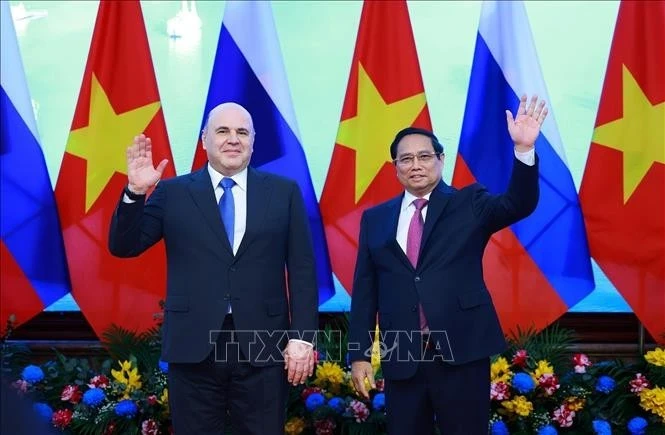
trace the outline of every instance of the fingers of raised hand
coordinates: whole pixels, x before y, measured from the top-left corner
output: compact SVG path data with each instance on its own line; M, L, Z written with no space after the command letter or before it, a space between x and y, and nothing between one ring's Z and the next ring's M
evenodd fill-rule
M544 100L542 100L538 106L537 110L534 114L534 118L539 124L543 123L548 113L548 108L544 105L546 104Z

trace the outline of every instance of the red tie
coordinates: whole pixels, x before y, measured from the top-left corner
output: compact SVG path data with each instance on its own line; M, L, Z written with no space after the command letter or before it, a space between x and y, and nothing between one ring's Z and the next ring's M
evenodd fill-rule
M424 220L422 214L422 209L427 205L428 200L419 197L412 202L416 209L411 219L408 231L406 255L415 269L417 266L423 231L424 225ZM420 325L421 330L427 330L428 328L422 305L419 303Z

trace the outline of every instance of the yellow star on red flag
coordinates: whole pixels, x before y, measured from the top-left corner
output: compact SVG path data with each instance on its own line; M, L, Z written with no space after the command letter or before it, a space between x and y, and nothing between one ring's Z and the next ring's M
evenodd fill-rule
M85 127L71 131L66 146L66 152L87 160L86 175L86 212L90 209L116 171L126 175L126 159L125 150L131 143L134 136L144 131L156 114L161 106L159 102L154 102L120 114L116 113L105 91L94 74L92 73L89 116L89 124Z

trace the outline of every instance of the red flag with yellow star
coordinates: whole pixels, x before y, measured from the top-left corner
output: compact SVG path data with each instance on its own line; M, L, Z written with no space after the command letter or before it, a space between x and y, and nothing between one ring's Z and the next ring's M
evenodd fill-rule
M364 1L352 65L335 146L320 202L333 271L346 290L351 293L354 268L357 254L360 220L363 210L396 196L403 190L396 177L389 150L390 144L399 130L409 126L432 129L406 1L377 2Z
M110 220L127 180L126 148L131 144L134 136L143 132L153 140L153 161L158 162L165 158L173 162L141 8L138 1L104 1L100 4L82 84L55 191L62 227L71 278L73 297L98 336L113 323L128 329L143 331L155 325L154 314L160 311L159 302L165 291L165 257L163 243L157 245L135 259L120 259L112 256L107 248ZM165 176L175 175L172 163L166 167Z
M586 167L580 191L580 196L592 256L629 304L645 327L656 340L665 342L665 2L622 1L620 5L601 98Z

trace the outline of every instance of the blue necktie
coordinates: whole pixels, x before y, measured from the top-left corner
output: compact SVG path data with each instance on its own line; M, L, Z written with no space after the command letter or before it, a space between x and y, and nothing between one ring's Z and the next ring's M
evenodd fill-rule
M234 237L234 230L235 208L234 199L232 191L232 187L236 184L234 180L230 178L222 178L219 184L222 188L224 192L219 202L219 207L221 216L232 251L233 251Z

